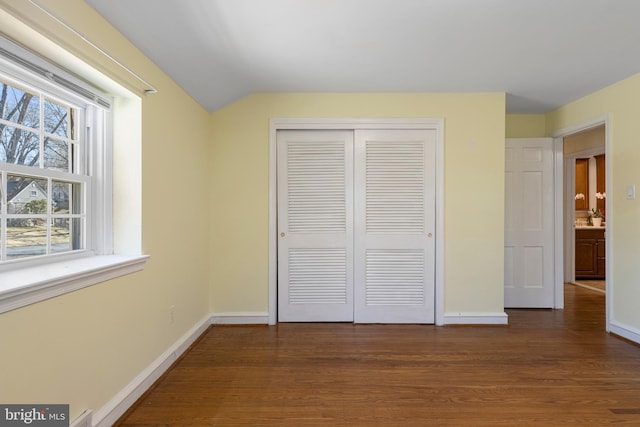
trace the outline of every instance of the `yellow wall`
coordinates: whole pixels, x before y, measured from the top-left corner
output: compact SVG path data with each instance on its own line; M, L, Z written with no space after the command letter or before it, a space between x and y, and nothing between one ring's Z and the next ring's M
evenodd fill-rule
M209 218L207 163L210 115L81 0L43 1L45 5L100 46L112 53L158 87L159 93L143 96L141 83L38 10L28 0L0 0L0 31L46 56L58 56L33 29L47 35L139 96L141 100L142 212L142 252L151 256L144 271L6 313L0 315L0 403L70 403L72 420L88 408L99 409L209 312L208 254ZM122 210L118 196L124 193L121 182L115 189L116 214ZM170 323L169 306L175 306L175 323ZM116 163L115 175L120 171Z
M444 204L445 226L444 240L445 248L445 312L503 312L504 178L505 94L271 94L263 93L250 96L212 114L212 142L210 182L213 198L211 247L212 253L212 288L211 305L214 313L265 313L268 308L268 224L269 122L270 118L445 118L445 200Z
M605 143L605 126L598 126L598 127L564 137L563 142L563 150L565 155L576 153L583 151L599 148L604 149Z
M637 306L640 299L640 287L637 282L640 275L640 221L640 198L633 200L626 200L625 187L629 184L636 184L640 190L640 169L637 164L640 157L640 145L638 141L640 134L640 105L637 101L640 97L640 75L635 75L560 108L548 114L546 119L547 133L552 134L558 131L610 113L609 144L607 156L611 163L609 184L612 191L607 191L608 204L607 217L608 231L607 244L612 246L613 254L607 274L611 289L611 322L631 330L640 331L640 311Z
M546 131L545 114L506 114L506 138L528 138L543 137L547 136Z

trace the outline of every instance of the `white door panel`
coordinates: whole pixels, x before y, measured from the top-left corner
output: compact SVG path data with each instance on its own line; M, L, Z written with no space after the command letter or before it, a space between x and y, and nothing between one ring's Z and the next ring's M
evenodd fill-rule
M355 321L359 323L434 323L434 290L435 240L433 236L435 223L435 131L425 130L366 130L356 132L355 147L355 279L354 287Z
M505 210L505 307L536 308L552 308L554 304L554 187L553 154L553 140L548 138L535 139L510 139L506 141Z
M279 131L277 140L278 148L278 283L278 309L280 321L353 321L353 315L353 168L353 131Z

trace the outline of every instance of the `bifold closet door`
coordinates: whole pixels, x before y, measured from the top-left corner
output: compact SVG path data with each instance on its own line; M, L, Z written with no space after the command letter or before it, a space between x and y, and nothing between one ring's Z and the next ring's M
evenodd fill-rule
M435 323L434 273L435 263L435 154L436 130L362 130L355 133L355 194L354 299L354 317L356 323Z
M322 131L278 131L277 137L278 221L278 321L353 321L353 131Z

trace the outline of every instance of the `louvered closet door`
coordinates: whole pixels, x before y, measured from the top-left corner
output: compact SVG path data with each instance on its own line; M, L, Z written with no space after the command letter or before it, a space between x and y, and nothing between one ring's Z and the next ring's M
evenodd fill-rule
M278 168L278 321L353 321L353 131L278 131L277 140Z
M355 321L359 323L435 323L434 279L435 241L434 233L435 221L435 152L436 132L429 130L362 130L355 133L355 262Z

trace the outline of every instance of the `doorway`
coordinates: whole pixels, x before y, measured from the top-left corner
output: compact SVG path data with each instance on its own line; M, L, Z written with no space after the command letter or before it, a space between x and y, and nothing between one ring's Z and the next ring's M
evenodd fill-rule
M573 136L598 128L602 136L590 146L576 147L573 152L563 154L563 169L564 181L557 190L564 194L564 208L562 217L563 229L561 241L556 247L565 247L561 253L562 263L564 267L563 283L575 283L576 244L575 227L576 222L575 159L604 154L605 172L605 193L611 194L611 159L609 155L610 148L610 119L607 114L558 131L553 137L562 142ZM605 286L606 330L610 330L611 309L610 298L613 285L613 275L610 267L613 260L613 252L610 245L605 244L603 265L605 273L604 288ZM605 195L600 203L605 209L605 225L604 229L605 241L607 230L611 229L614 220L611 205Z
M606 292L606 177L605 124L565 136L564 143L565 164L568 177L565 190L567 194L566 223L570 232L566 233L566 259L567 264L565 281L601 293ZM573 195L574 202L570 203Z

